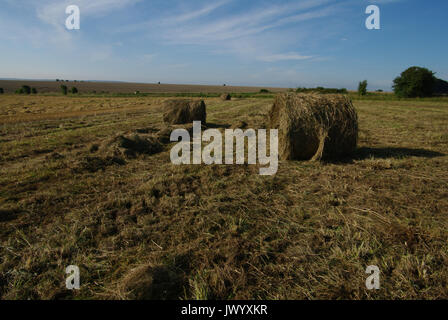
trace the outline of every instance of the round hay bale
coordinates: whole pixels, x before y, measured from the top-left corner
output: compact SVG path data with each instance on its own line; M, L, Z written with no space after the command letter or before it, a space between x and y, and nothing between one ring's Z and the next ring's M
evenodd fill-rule
M206 106L203 100L193 100L177 99L175 100L169 100L164 103L164 109L165 111L163 117L164 122L170 124L186 124L191 123L194 121L202 121L205 125L206 121Z
M268 115L269 127L279 130L279 152L281 160L308 160L335 159L349 155L356 150L358 136L358 117L350 98L342 95L297 94L293 93L283 93L276 96L274 103Z
M225 101L230 101L231 99L231 95L229 94L222 94L221 97L222 100Z

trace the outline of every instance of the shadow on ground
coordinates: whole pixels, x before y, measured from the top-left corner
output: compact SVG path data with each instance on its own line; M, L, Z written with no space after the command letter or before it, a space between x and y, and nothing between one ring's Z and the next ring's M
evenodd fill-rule
M231 127L232 126L228 124L224 124L208 123L207 121L206 126L207 128L212 129L227 129Z
M377 159L400 158L416 157L427 158L431 158L438 157L446 155L439 152L429 150L421 149L399 148L390 147L380 148L374 148L365 147L357 149L354 155L353 160L361 160L373 158Z
M338 163L352 163L356 160L379 159L402 159L411 157L430 158L445 156L445 154L439 152L428 150L422 149L400 148L393 147L377 148L363 147L357 149L353 155L344 158L334 159L325 159L322 161L329 163L337 164Z

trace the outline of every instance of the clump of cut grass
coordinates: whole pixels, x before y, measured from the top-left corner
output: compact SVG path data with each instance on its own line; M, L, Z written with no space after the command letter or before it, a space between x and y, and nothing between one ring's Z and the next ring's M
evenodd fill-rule
M160 143L153 137L143 138L137 134L132 137L119 136L116 140L118 147L125 150L125 154L128 155L134 156L137 154L147 154L151 155L162 151Z
M113 138L107 141L104 144L101 151L106 154L110 154L114 156L130 158L134 158L141 154L152 155L160 152L164 149L161 144L157 138L151 136L145 137L136 134L134 135L120 135Z
M153 295L152 289L153 279L153 267L150 265L143 265L130 270L123 278L119 284L119 288L120 296L125 299L151 299Z
M151 136L145 137L136 134L134 135L119 135L111 139L107 140L102 145L94 144L90 146L89 151L91 155L83 157L78 163L75 171L88 171L94 173L101 170L104 170L108 167L114 165L125 165L126 163L125 159L132 159L142 154L151 155L164 151L162 145L157 138Z
M114 165L123 165L126 163L125 160L119 157L107 156L109 157L93 157L87 156L89 157L84 157L80 162L78 168L79 169L91 172L92 173L102 170L104 171L107 167Z
M170 141L170 137L172 132L172 128L168 127L164 127L166 128L162 128L157 134L157 137L159 141L163 144L168 144Z
M179 299L183 293L184 280L182 275L177 274L174 270L165 266L157 266L155 267L150 264L146 264L130 270L121 280L119 284L119 288L120 296L125 299L138 300L166 300Z

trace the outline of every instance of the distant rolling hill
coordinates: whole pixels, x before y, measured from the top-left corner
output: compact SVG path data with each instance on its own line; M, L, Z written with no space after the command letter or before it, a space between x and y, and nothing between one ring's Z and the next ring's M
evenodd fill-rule
M282 92L286 90L285 88L254 87L244 86L223 86L201 85L165 84L132 83L122 82L71 81L43 81L21 80L0 80L0 88L4 89L6 93L13 93L24 85L36 88L39 93L60 93L60 85L65 85L69 88L76 87L80 93L103 93L133 93L137 91L144 93L232 93L246 93L258 92L262 89L266 89L272 92Z

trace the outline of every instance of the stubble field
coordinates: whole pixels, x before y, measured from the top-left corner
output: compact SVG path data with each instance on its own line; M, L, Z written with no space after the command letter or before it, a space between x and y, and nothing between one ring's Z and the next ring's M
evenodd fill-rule
M151 97L79 97L2 95L0 99L0 297L4 299L413 299L448 299L448 100L354 100L360 123L359 149L353 158L335 162L280 162L278 173L273 177L259 176L257 166L173 166L169 159L170 144L163 144L161 152L119 158L110 156L108 147L114 137L125 134L137 134L143 137L158 137L163 131L161 104L165 98ZM211 98L206 100L209 126L223 130L245 120L249 128L263 128L265 116L273 100L252 98L227 101ZM65 267L76 264L81 269L81 291L70 291L65 288ZM367 291L365 268L375 264L381 269L381 290Z

